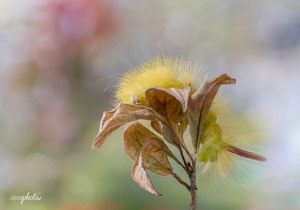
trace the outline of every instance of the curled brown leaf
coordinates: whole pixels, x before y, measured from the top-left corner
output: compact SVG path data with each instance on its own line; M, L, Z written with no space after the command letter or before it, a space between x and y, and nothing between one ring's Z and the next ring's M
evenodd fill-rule
M158 120L155 120L151 121L151 127L157 132L162 135L163 135L162 132L161 124L160 124Z
M142 148L141 149L141 153L144 160L145 167L150 170L160 175L169 175L172 171L173 169L168 159L168 156L172 158L176 158L164 142L160 139L156 137L152 137L147 139L146 139Z
M168 122L171 128L175 135L175 143L174 139L171 141L169 140L170 143L174 144L174 142L176 146L184 146L183 137L183 114L187 111L189 95L190 97L191 87L189 87L182 89L171 88L167 89L163 88L155 87L148 89L145 93L147 105L153 109L162 117ZM152 125L157 131L157 125L152 121ZM165 134L162 129L162 134ZM167 138L167 142L168 140L171 138ZM170 131L167 132L170 133Z
M120 105L108 112L104 112L102 118L100 122L100 126L99 131L92 144L92 149L99 148L104 142L109 135L114 131L120 127L130 122L136 121L142 119L146 120L150 120L151 122L155 121L157 125L160 129L165 139L170 143L174 145L178 146L176 139L176 135L167 121L150 107L128 104L120 104Z
M135 160L139 154L144 143L147 138L155 137L159 138L157 136L139 122L133 122L124 130L123 135L124 144L124 148L128 155Z
M125 150L134 160L138 157L141 152L142 148L145 152L145 144L149 149L149 146L155 147L156 146L158 150L157 152L152 151L150 155L145 158L144 164L146 168L160 175L169 175L172 170L172 167L167 158L168 153L170 156L171 154L166 145L162 141L162 140L149 130L140 123L138 122L134 122L126 128L123 135L124 141L124 146Z
M150 193L154 195L161 195L154 187L152 183L151 179L143 166L143 161L141 155L139 155L139 156L135 161L131 169L131 175L134 181L142 188Z
M190 97L188 105L188 113L189 119L190 133L192 138L192 142L195 150L195 154L198 151L203 128L204 122L209 111L211 107L213 101L218 91L220 86L224 84L235 84L236 80L232 78L225 74L223 74L218 77L212 80L206 82Z
M154 119L153 115L150 110L143 106L134 105L128 104L120 104L119 106L107 112L104 112L100 122L100 126L99 131L93 142L92 147L92 149L99 148L110 134L117 129L127 123L141 119Z
M136 159L132 167L131 173L132 177L142 188L151 193L155 195L160 195L155 189L149 176L146 171L147 168L152 171L161 175L167 175L172 173L173 168L168 160L168 156L173 158L177 158L174 155L163 142L163 141L156 137L152 137L147 139L146 139L142 147L139 155Z

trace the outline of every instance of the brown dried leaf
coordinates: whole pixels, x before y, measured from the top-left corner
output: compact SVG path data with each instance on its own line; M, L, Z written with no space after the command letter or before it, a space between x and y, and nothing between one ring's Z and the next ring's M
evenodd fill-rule
M152 152L149 157L145 159L144 164L146 168L160 175L169 175L172 170L171 164L168 162L166 151L171 154L166 145L155 134L150 131L139 122L135 122L125 129L123 136L124 138L124 144L125 150L134 160L138 157L145 142L148 142L147 145L157 146L160 151L156 152ZM151 142L148 141L150 138ZM164 145L164 147L161 146Z
M147 107L128 104L120 104L119 106L107 112L104 112L102 118L100 122L100 126L99 131L96 137L93 142L92 147L92 149L99 148L103 143L107 137L109 135L114 131L125 124L129 122L135 121L141 119L146 119L151 120L155 119L151 110L150 111Z
M151 108L143 106L128 104L122 104L108 112L104 112L102 118L100 122L100 126L99 131L92 144L92 149L99 148L103 143L108 136L114 131L125 124L130 122L140 120L138 119L150 120L151 122L155 121L159 126L165 138L172 144L176 145L176 136L167 121L164 119Z
M140 154L139 156L135 161L131 169L131 175L135 182L142 188L152 194L157 195L161 195L160 193L156 191L148 174L143 166L142 156Z
M162 131L161 124L158 122L160 121L154 120L152 121L151 122L151 127L157 132L162 135Z
M167 157L177 158L173 154L163 142L163 141L156 137L152 137L145 140L144 144L139 155L134 164L131 171L132 178L144 189L149 192L156 195L160 195L155 189L149 176L145 170L148 169L153 171L161 175L167 175L171 173L173 169Z
M167 141L171 144L176 146L179 147L179 145L176 130L172 129L172 128L169 122L156 112L150 107L148 108L151 109L153 111L155 119L153 119L151 120L151 124L152 128L162 135L166 141ZM177 131L179 130L178 128Z
M189 120L190 132L195 152L197 152L199 148L203 127L204 122L209 110L210 110L213 101L218 91L220 86L224 84L235 84L236 80L232 78L225 74L224 74L212 80L208 81L203 85L192 95L189 101L188 108Z
M176 158L173 154L160 138L155 137L151 137L151 138L146 139L142 148L141 151L142 156L144 160L144 164L146 168L160 175L169 175L172 171L173 169L168 159L168 156L172 158Z
M134 159L135 160L140 153L142 147L146 139L152 137L158 137L144 126L139 122L134 122L128 126L124 131L123 136L124 144L124 148L128 155Z
M184 146L183 137L183 114L187 111L189 95L190 95L191 88L190 86L184 89L179 89L171 88L167 89L155 87L148 89L145 93L147 105L156 111L159 115L165 119L165 121L169 123L173 132L176 136L168 136L168 134L172 133L171 131L167 131L162 129L162 133L168 142L177 146ZM152 126L154 126L154 129L158 130L156 125L152 122Z

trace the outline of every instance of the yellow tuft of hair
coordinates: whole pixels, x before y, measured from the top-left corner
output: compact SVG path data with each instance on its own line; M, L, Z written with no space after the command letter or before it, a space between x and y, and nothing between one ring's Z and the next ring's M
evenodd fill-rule
M192 68L191 65L182 62L176 59L164 58L159 58L146 63L139 67L125 74L120 80L119 85L117 89L116 96L118 103L135 103L135 101L142 105L146 105L145 98L145 91L150 88L156 86L162 88L186 88L189 84L193 85L198 74L197 69Z

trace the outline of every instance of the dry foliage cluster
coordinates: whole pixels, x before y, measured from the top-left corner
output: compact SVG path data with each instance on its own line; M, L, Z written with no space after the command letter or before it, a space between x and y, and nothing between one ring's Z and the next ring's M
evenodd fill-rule
M155 195L160 195L153 185L150 177L147 172L148 169L161 176L172 175L181 184L189 190L191 197L190 209L197 209L196 182L196 163L199 162L217 161L219 153L225 150L234 154L248 158L261 161L266 160L262 157L228 144L222 141L222 138L209 139L210 131L217 126L214 117L209 117L211 106L220 86L226 84L235 84L236 80L224 74L216 78L205 82L193 94L191 85L183 89L153 87L146 90L145 93L146 106L140 105L137 97L134 97L131 104L122 103L110 111L104 112L100 124L99 132L94 141L92 147L94 149L100 147L111 133L125 124L130 123L123 132L124 146L125 150L134 161L131 170L131 175L135 182L145 190ZM173 171L173 167L167 158L171 158L184 169L191 183L187 183ZM183 134L188 126L194 151L191 151L186 147ZM139 120L149 120L153 129L160 135L157 135L140 123ZM180 155L179 159L168 147L168 145L172 145L178 149ZM222 135L219 131L217 135Z

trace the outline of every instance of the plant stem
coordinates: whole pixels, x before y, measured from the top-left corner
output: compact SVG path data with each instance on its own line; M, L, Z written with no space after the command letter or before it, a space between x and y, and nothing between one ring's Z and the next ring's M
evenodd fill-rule
M191 163L186 161L182 148L180 147L179 149L181 157L184 163L184 168L188 176L190 181L190 185L185 184L187 183L182 183L182 180L179 180L173 173L172 175L182 184L189 190L191 199L190 204L190 209L193 210L197 210L197 195L196 176L196 161L192 156L188 150L184 147L183 148L186 153L188 156L191 162Z
M192 162L192 167L191 167L192 169L190 173L189 174L190 183L190 187L189 189L191 198L190 207L191 210L197 210L197 194L196 177L196 160L193 159Z
M187 188L189 191L190 187L190 186L180 178L177 174L172 172L173 173L171 173L174 178L181 184Z
M179 147L180 154L184 164L184 168L187 174L189 174L188 164L187 163L184 155L181 147Z
M185 148L183 148L191 161L193 161L193 158L189 151L184 147Z
M174 161L180 165L186 172L187 173L188 173L187 166L186 162L184 160L184 164L181 163L176 157L177 156L171 156L174 160Z

